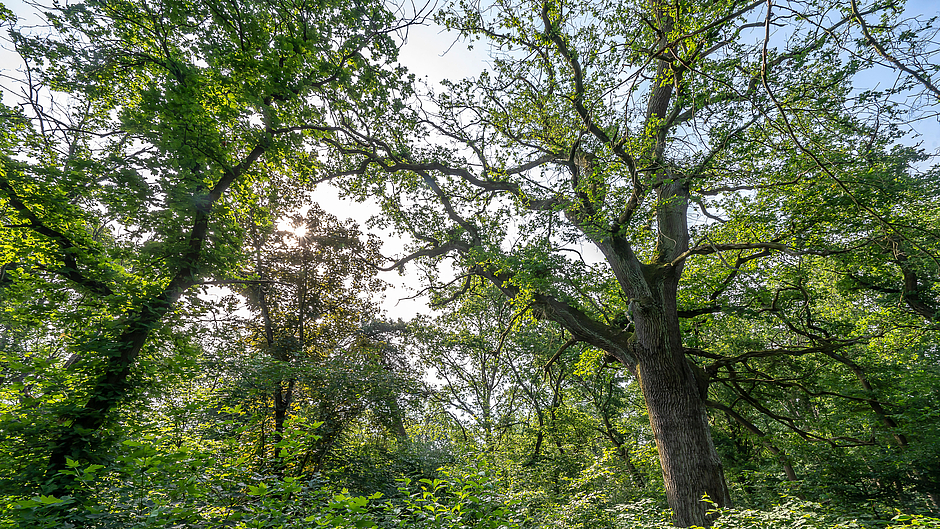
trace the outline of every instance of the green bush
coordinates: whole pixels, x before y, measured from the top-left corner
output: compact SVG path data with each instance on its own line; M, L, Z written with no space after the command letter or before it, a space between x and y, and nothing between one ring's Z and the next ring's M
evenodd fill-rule
M385 503L384 525L388 527L418 529L516 529L523 526L522 520L513 503L495 490L492 479L485 472L461 473L440 469L441 479L422 479L415 481L408 478L400 478L402 498L398 501Z
M260 473L249 464L247 457L238 457L236 448L229 443L213 442L203 439L198 443L175 445L157 437L147 437L139 441L125 440L109 466L96 464L86 466L70 460L64 474L74 479L73 495L59 498L44 495L0 498L0 528L66 529L74 527L136 529L221 527L250 528L375 527L366 507L369 501L380 496L359 497L332 490L317 480ZM291 449L289 441L283 449Z

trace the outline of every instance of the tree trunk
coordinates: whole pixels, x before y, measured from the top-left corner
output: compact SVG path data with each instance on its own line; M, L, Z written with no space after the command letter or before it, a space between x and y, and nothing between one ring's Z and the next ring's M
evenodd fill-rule
M399 442L407 442L409 438L408 433L404 424L404 415L394 394L387 398L389 413L389 428L396 437Z
M660 283L658 300L665 303L634 304L634 317L638 376L658 450L665 483L667 500L674 513L674 523L681 527L710 525L710 517L706 515L710 505L702 500L705 495L720 507L730 506L730 497L724 478L722 465L712 440L702 388L684 354L676 311L669 309L670 302L675 300L674 289Z
M128 377L151 332L162 324L162 320L175 305L183 293L202 277L201 263L203 248L209 234L209 218L213 207L232 183L266 151L270 140L265 139L254 147L241 163L224 171L224 175L207 194L194 197L196 207L186 249L178 258L179 264L174 276L158 295L137 300L138 309L127 314L114 323L124 329L115 340L109 340L105 333L87 348L106 360L103 373L97 378L84 405L76 410L63 414L64 427L52 444L46 475L49 484L45 493L57 496L70 493L71 485L59 473L66 469L68 458L79 460L88 459L101 443L95 434L105 423L112 411L134 388Z
M599 410L605 428L602 432L605 436L615 447L637 487L642 488L646 488L646 480L636 467L632 460L629 448L611 423L609 415L609 410L606 406Z
M284 461L280 454L280 447L276 446L283 440L284 430L284 423L292 401L292 396L295 383L295 379L290 379L285 389L283 380L277 381L274 393L274 430L273 434L275 470L279 473L283 472L284 466Z
M63 428L53 443L46 471L47 487L44 493L60 497L70 493L71 480L61 476L60 472L67 469L67 459L86 462L94 459L101 440L94 434L106 423L110 413L132 390L132 383L127 379L152 328L156 327L179 295L168 288L163 294L150 302L140 312L129 317L126 329L115 341L109 341L105 335L89 345L88 350L108 355L105 367L90 390L90 396L83 406L62 415Z

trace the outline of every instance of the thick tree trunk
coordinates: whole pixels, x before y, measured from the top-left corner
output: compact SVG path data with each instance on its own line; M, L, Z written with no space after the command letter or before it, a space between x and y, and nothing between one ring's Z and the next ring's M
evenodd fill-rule
M675 300L674 289L660 284L657 294L661 303L653 303L643 306L634 302L634 317L638 376L658 450L665 483L667 500L674 513L674 521L677 526L686 527L694 525L707 526L711 523L707 513L710 505L702 500L706 496L719 506L730 506L730 497L724 478L722 465L712 440L702 388L684 354L676 311L669 308L670 302Z

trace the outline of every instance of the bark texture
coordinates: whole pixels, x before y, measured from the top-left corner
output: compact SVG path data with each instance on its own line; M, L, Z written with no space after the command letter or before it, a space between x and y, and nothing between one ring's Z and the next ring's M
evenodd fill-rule
M720 506L730 506L730 497L724 478L722 464L713 443L705 403L705 395L693 370L684 354L675 303L676 278L669 278L653 288L654 303L646 307L634 303L634 318L638 377L645 400L661 463L668 501L675 514L675 524L685 527L692 525L708 526L710 521L707 512L710 506L702 500L706 496Z

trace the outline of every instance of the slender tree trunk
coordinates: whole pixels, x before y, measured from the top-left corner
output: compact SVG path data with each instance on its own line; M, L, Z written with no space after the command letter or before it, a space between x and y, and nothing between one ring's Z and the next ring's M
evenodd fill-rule
M64 428L53 445L46 473L47 477L52 479L55 484L54 489L46 492L52 495L68 494L67 488L63 488L59 485L58 472L67 469L67 459L88 461L98 446L92 435L106 422L109 412L130 392L131 386L127 379L131 369L148 335L147 328L150 321L140 321L120 337L115 343L109 343L103 339L98 342L103 347L108 349L110 353L103 372L93 386L90 397L84 406L68 414L63 417Z
M225 169L223 176L207 194L194 197L196 209L188 236L188 245L179 258L179 266L173 278L160 293L152 297L138 300L138 309L116 323L124 328L116 340L110 340L104 335L94 343L90 344L88 349L107 359L103 373L99 376L91 390L89 399L76 411L64 415L65 426L52 445L45 477L53 483L45 493L53 495L67 494L70 490L69 484L60 479L59 471L66 469L67 458L85 459L94 452L99 442L95 434L105 423L112 410L132 391L133 383L128 380L130 372L151 332L162 324L162 319L174 306L184 292L202 277L200 265L203 248L209 233L209 217L213 207L232 183L267 150L270 139L265 139L253 148L240 164ZM100 294L109 294L110 289L103 287L105 291Z
M604 426L603 434L614 445L627 468L635 484L640 488L645 488L646 484L646 480L636 467L631 458L629 448L623 440L622 437L616 430L610 422L609 410L606 406L600 410L601 416Z
M125 330L115 340L109 340L105 333L95 341L88 345L88 350L107 357L104 368L91 389L89 398L82 407L62 416L63 428L52 445L46 472L47 487L44 493L55 496L71 494L71 479L63 479L59 472L67 469L67 460L88 461L93 459L101 441L95 434L106 422L112 410L131 393L134 384L129 379L130 373L152 329L160 325L162 319L171 308L185 288L189 287L189 282L174 280L162 294L140 304L145 308L126 317Z
M400 442L407 442L409 438L408 433L404 424L404 415L394 395L392 395L387 400L390 413L389 422L390 428L392 432Z
M277 381L274 393L274 423L273 442L275 446L275 452L274 456L276 469L279 473L283 471L284 463L283 459L279 454L280 449L276 446L283 440L284 432L284 423L288 413L292 400L293 391L295 384L295 380L290 378L285 388L283 380Z
M540 409L537 409L537 416L539 424L536 436L536 441L532 451L532 454L529 461L522 466L524 467L528 467L532 466L538 462L541 456L540 452L544 436L544 423L542 413Z

